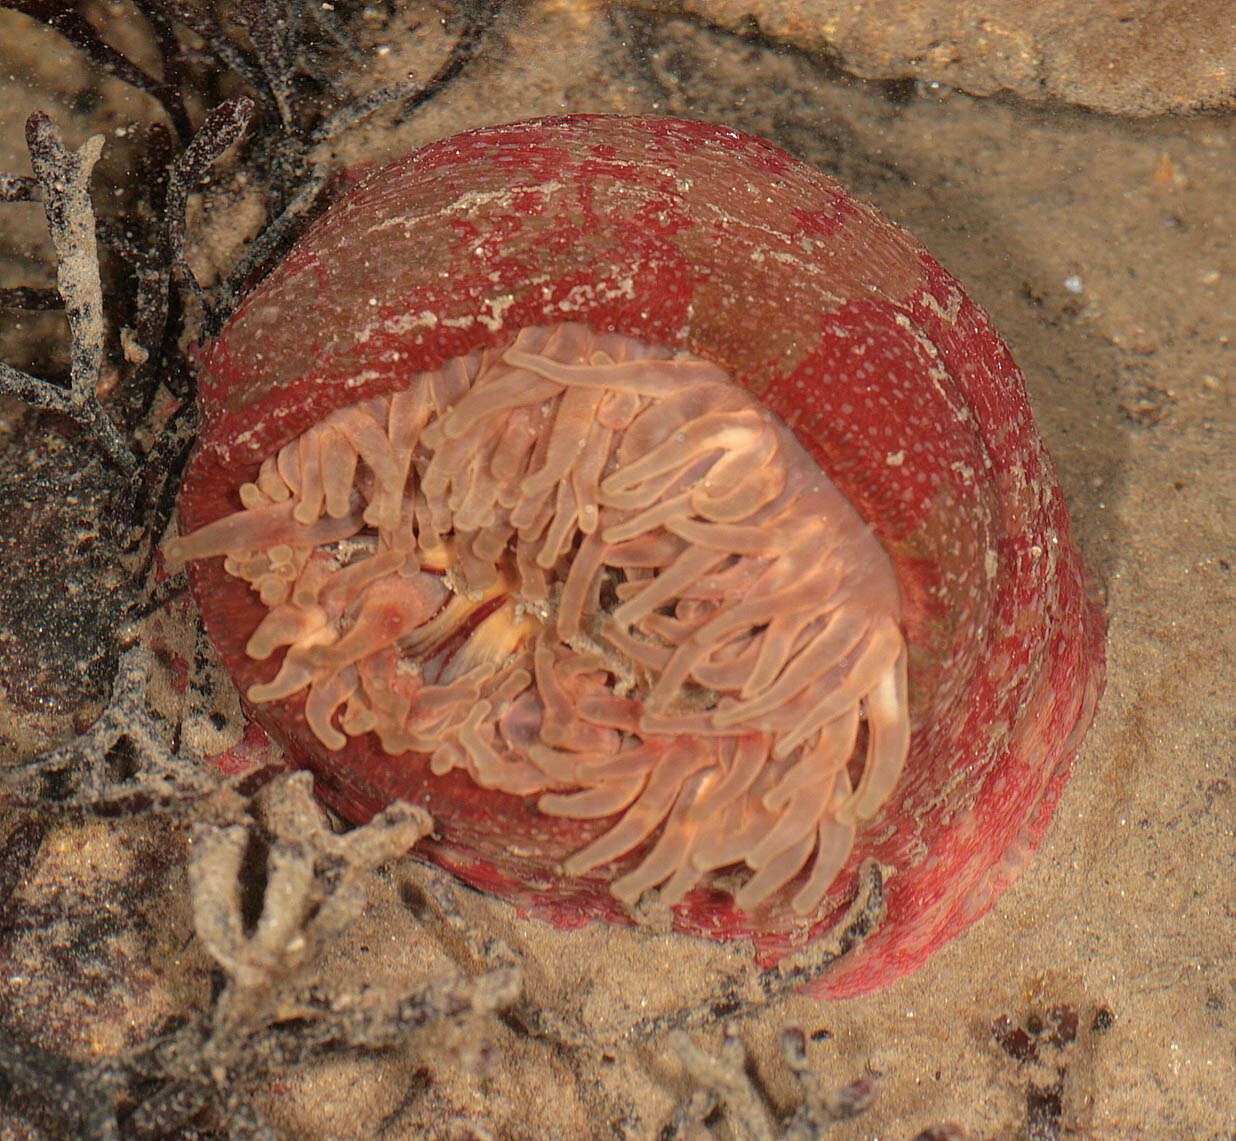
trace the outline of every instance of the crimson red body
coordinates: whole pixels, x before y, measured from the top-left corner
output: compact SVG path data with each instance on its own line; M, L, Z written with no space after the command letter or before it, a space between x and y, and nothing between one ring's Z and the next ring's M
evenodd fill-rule
M882 540L898 573L910 653L913 740L903 779L875 818L860 826L853 853L820 915L805 920L781 905L744 915L722 891L696 889L674 913L677 929L718 939L751 938L761 961L772 962L827 927L852 896L858 861L875 856L887 870L887 917L879 930L821 980L819 993L841 997L882 986L910 970L985 912L1040 842L1102 685L1104 622L1071 539L1068 514L1048 456L1033 424L1020 373L986 316L920 245L830 178L762 141L704 123L611 116L577 116L490 127L442 141L372 172L320 218L240 308L209 352L200 386L205 429L183 486L182 523L190 530L237 509L236 486L253 477L262 458L336 407L405 386L408 376L532 326L570 319L691 352L719 363L780 415ZM427 806L438 824L431 856L466 880L560 926L631 921L607 888L617 871L564 878L557 864L608 825L544 816L530 800L484 790L458 771L436 778L421 755L387 756L369 734L332 753L307 730L300 696L249 710L316 778L323 799L358 822L398 796ZM241 690L275 672L243 651L265 608L215 558L190 569L206 627Z

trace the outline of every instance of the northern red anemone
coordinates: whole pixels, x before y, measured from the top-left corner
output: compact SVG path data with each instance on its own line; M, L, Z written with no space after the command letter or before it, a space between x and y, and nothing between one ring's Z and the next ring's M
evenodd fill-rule
M438 828L428 853L466 880L563 927L668 909L678 930L721 939L749 937L767 963L827 928L852 895L858 861L875 857L887 872L887 919L821 981L820 992L840 996L888 983L984 912L1039 842L1101 688L1103 631L1049 458L1033 426L1021 376L984 313L916 242L817 170L735 130L670 119L576 116L491 127L444 140L370 173L318 220L242 305L209 352L200 388L205 427L181 494L185 535L167 548L190 572L205 624L255 718L317 777L321 796L356 822L400 797L430 809Z

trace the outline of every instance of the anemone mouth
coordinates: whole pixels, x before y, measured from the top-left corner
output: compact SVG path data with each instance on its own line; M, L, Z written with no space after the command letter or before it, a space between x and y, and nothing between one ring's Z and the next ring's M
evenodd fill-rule
M507 342L416 375L404 390L336 410L264 461L255 480L237 489L242 509L169 544L170 563L223 555L227 572L250 583L267 611L245 649L257 661L285 652L275 675L247 692L257 704L305 692L305 721L326 747L340 750L349 737L373 732L386 753L424 752L435 775L461 768L482 788L527 797L546 815L614 823L564 862L567 875L584 874L640 851L610 888L628 906L653 887L670 906L721 869L742 864L752 872L733 894L738 907L751 911L791 884L790 906L803 915L815 911L850 853L857 821L871 817L892 791L908 753L906 659L893 566L868 527L781 422L715 364L627 337L568 323L523 329Z

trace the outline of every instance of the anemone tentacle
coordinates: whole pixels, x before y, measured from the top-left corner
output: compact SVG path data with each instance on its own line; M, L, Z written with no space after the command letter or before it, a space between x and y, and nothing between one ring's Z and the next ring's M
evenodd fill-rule
M225 555L227 572L250 583L268 610L246 651L261 661L284 649L276 674L247 695L257 703L304 691L307 723L327 748L340 749L349 735L373 732L387 752L426 751L436 774L462 768L479 786L536 800L545 815L613 823L565 863L575 876L640 853L611 888L628 905L659 884L670 904L724 865L743 863L752 871L734 897L750 911L794 880L793 909L813 912L849 853L856 820L871 817L892 791L907 754L909 730L897 584L889 560L865 524L784 425L716 364L575 324L522 329L511 341L414 377L403 391L338 409L263 462L255 480L237 489L242 509L170 544L173 562Z

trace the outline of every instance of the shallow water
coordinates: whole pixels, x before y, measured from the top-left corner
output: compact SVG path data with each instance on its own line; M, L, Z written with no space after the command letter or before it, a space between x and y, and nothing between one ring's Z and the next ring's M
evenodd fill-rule
M1105 595L1110 619L1107 690L1043 847L994 910L919 972L880 993L826 1005L798 997L752 1002L745 951L665 934L594 927L561 934L468 891L459 924L420 924L407 906L407 866L375 876L364 912L324 952L320 977L392 984L442 968L470 927L505 941L524 962L526 992L546 1017L538 1028L486 1020L439 1028L391 1057L333 1057L265 1082L256 1098L275 1127L294 1137L656 1137L689 1086L661 1025L685 1008L704 1012L689 1028L696 1043L715 1052L725 1018L736 1023L777 1108L788 1113L800 1095L777 1044L783 1024L806 1030L808 1063L831 1088L878 1073L878 1093L862 1115L832 1128L829 1138L907 1138L949 1121L971 1137L1224 1137L1236 1118L1234 887L1236 788L1232 747L1236 702L1233 343L1236 332L1236 129L1230 115L1130 119L1054 104L855 79L812 57L689 23L548 0L503 12L479 56L400 126L379 115L321 151L333 166L384 158L470 126L576 111L652 112L719 121L769 139L832 174L918 236L991 314L1024 371L1035 414L1070 503L1078 542ZM207 957L191 936L180 832L161 825L92 823L54 828L15 898L17 921L0 943L0 1027L82 1060L132 1044L179 1011L208 1002ZM49 108L75 144L91 132L155 114L149 101L112 80L100 82L73 52L23 18L1 12L7 93L0 116L0 172L26 172L22 125L30 109ZM452 42L437 6L375 10L356 33L380 77L432 71ZM194 264L201 275L229 262L257 217L252 191L225 180L194 205ZM51 282L38 207L6 207L0 233L4 285ZM32 370L65 354L31 347L32 328L63 334L51 317L17 327L3 313L2 358ZM12 721L15 753L66 732L69 719L25 711ZM20 469L18 412L2 403L7 470ZM192 615L178 614L159 635L192 650ZM236 707L208 664L204 689L228 719ZM39 1136L28 1123L0 1108L0 1136Z

